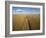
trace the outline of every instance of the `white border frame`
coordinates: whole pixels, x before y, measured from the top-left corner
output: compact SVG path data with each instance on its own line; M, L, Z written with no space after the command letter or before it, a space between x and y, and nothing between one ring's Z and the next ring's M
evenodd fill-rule
M32 33L42 33L43 31L43 20L42 17L43 19L42 15L43 15L42 9L43 11L43 6L37 5L22 5L14 4L10 4L10 34L21 34ZM24 31L12 31L12 8L13 6L18 7L31 7L36 8L40 8L40 30L32 30L28 31L30 30Z

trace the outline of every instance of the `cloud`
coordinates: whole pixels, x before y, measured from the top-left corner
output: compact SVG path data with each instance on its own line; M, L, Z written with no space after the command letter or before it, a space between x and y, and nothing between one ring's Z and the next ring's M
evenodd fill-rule
M23 12L25 10L19 9L17 9L16 12Z

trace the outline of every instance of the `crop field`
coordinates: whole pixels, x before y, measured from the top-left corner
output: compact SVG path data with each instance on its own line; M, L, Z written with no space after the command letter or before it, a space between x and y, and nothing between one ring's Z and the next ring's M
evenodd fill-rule
M31 14L27 15L23 14L15 14L17 15L13 14L12 17L12 24L13 28L12 26L13 29L11 30L16 31L29 30L40 30L40 14Z

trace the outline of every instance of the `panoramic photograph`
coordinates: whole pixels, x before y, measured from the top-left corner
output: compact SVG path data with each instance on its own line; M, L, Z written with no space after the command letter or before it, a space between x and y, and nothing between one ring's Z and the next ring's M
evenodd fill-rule
M40 30L40 8L36 8L28 7L14 7L13 5L12 10L12 31L18 31L31 30Z

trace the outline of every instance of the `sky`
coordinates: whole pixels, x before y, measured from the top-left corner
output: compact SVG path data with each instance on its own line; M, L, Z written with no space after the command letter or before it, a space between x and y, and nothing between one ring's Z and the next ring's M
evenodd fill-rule
M39 15L40 11L40 8L36 8L28 7L12 7L12 10L14 14L17 13L22 13L26 14L29 13L27 14L36 13L34 14L38 13Z

